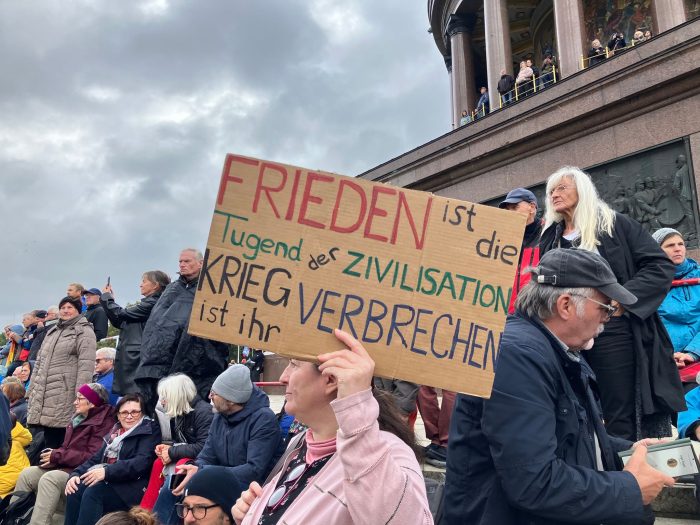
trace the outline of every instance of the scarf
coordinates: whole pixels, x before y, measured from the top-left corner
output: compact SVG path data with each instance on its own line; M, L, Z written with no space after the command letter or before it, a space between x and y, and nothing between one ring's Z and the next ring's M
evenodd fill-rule
M82 316L78 315L72 319L66 320L59 319L57 325L58 329L62 329L74 325L81 317Z
M116 461L118 459L119 453L123 443L123 440L133 432L137 428L141 425L146 418L144 416L135 426L128 430L124 431L123 427L117 422L110 433L106 448L104 453L104 457L108 463Z

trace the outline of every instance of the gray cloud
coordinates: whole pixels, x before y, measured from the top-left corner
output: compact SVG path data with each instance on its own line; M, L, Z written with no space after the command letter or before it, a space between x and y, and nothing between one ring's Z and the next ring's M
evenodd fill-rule
M90 0L62 3L38 1L0 3L0 67L4 73L0 89L0 204L0 216L5 234L0 323L16 322L22 312L58 302L68 282L79 281L88 286L102 286L109 274L120 302L137 300L141 272L158 268L174 274L180 247L205 245L224 154L231 152L354 175L446 132L449 124L449 86L444 66L428 32L425 4L400 1L266 0L251 2L208 1L95 2Z

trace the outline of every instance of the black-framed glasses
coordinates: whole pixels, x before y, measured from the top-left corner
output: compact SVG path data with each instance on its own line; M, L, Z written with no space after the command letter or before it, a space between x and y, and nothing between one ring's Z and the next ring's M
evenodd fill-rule
M266 507L268 512L274 512L283 501L286 494L296 488L302 476L310 466L305 463L303 463L296 466L286 477L282 484L275 489L268 500Z
M121 411L117 414L121 417L130 417L135 418L139 416L142 412L141 410L134 410L130 411Z
M178 517L184 519L188 513L192 513L193 518L197 520L201 520L205 518L208 511L206 510L220 506L216 504L208 505L198 505L189 506L183 503L175 503L176 512Z
M577 295L578 297L582 297L588 300L593 302L601 307L601 310L604 310L606 314L606 321L611 319L618 310L619 308L610 304L606 304L598 301L589 297L583 295L573 294L571 295Z

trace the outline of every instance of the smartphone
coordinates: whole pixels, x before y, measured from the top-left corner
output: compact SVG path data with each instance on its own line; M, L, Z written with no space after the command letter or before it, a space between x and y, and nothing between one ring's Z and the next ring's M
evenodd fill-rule
M109 276L108 275L107 282L107 286L110 286L111 277Z
M174 474L170 476L170 479L169 490L173 490L179 486L185 478L187 474Z

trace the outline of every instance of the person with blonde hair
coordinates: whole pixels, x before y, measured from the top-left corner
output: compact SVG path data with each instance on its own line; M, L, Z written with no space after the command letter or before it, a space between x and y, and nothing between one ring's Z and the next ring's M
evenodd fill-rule
M616 311L585 357L597 376L606 426L609 433L633 441L648 437L671 436L671 415L685 409L681 384L673 356L672 343L656 311L670 289L675 267L651 236L637 221L614 211L601 199L590 177L579 168L564 166L548 177L546 188L545 226L540 243L541 255L554 248L575 248L599 253L610 265L619 283L640 299L636 304L625 306L614 304Z
M160 423L163 442L155 447L155 453L164 467L163 473L164 483L158 494L153 510L163 525L176 524L180 522L173 505L180 499L171 493L170 478L174 473L174 467L177 462L186 458L195 459L203 448L208 436L213 416L212 406L198 395L194 382L185 374L179 373L165 377L159 381L157 389L159 401L155 411Z

